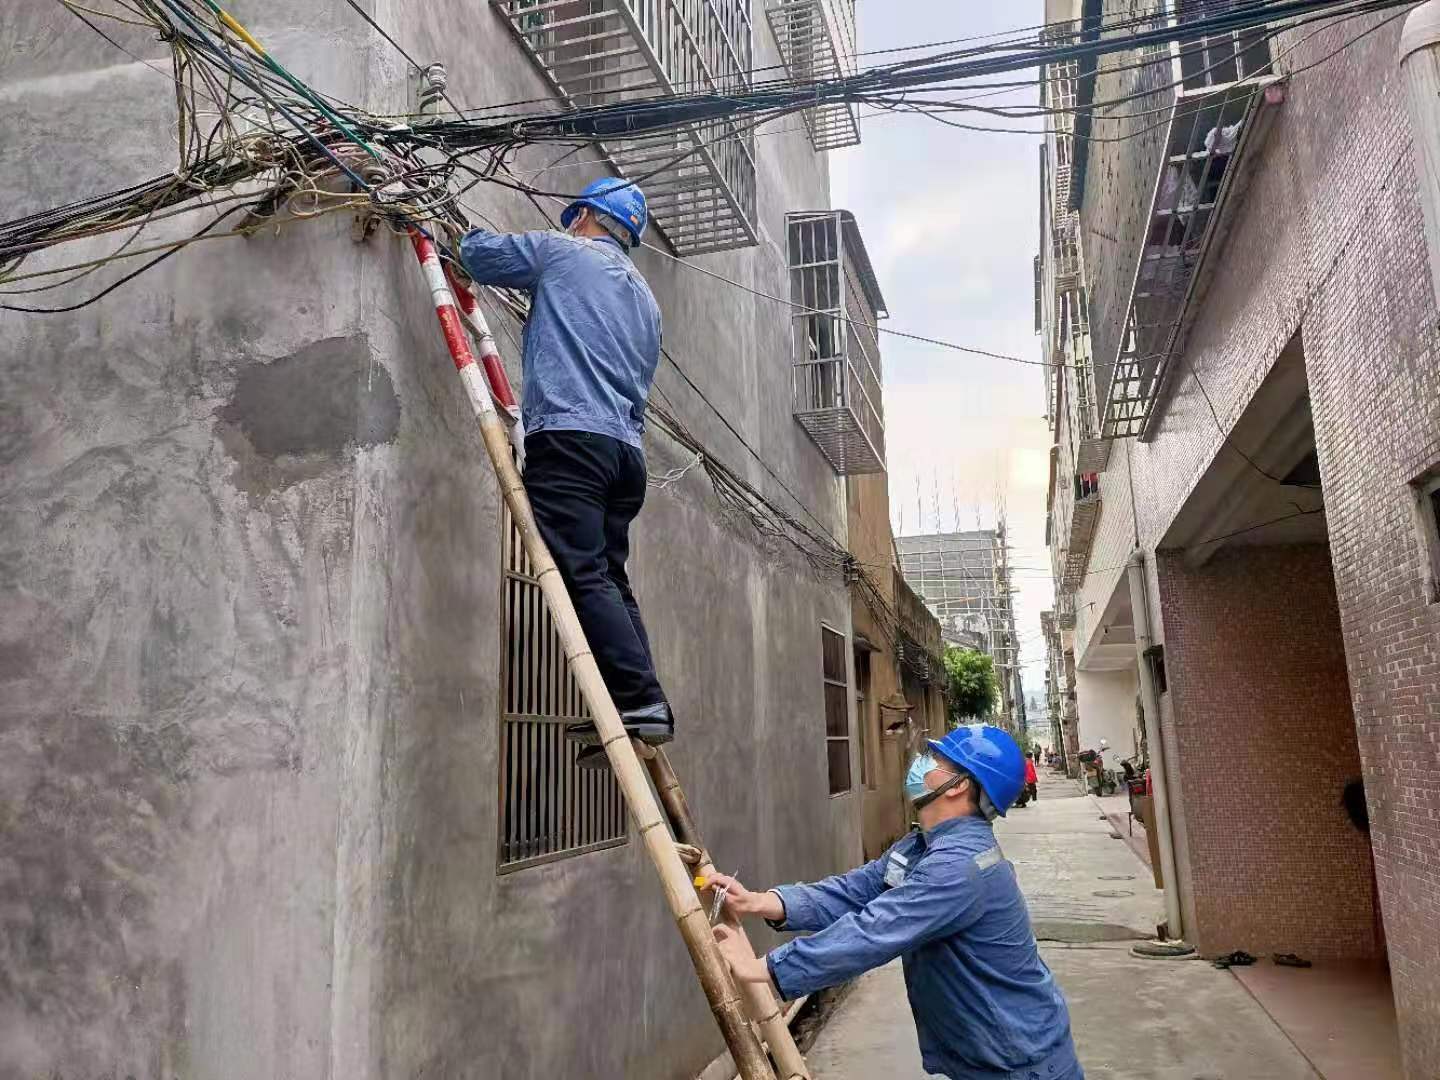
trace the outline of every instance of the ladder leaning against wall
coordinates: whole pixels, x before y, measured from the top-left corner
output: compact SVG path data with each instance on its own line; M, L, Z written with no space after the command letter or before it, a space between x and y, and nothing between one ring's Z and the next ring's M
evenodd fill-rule
M567 661L593 719L631 817L642 840L714 1016L743 1080L809 1080L810 1074L790 1034L782 1008L769 986L747 983L738 989L718 948L696 881L714 875L715 869L703 845L678 780L663 750L630 741L603 681L557 567L538 532L512 449L515 406L494 342L473 294L442 266L434 241L414 228L409 237L429 289L446 343L479 425L481 436L515 529L554 622Z

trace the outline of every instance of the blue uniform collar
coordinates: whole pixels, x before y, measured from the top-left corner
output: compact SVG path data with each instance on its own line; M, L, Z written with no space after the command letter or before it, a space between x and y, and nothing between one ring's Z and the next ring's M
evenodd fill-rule
M927 830L920 830L928 844L943 836L951 834L958 834L968 831L982 829L987 832L993 832L993 826L981 816L966 816L947 819Z
M607 235L599 237L589 237L585 238L601 243L607 244L628 257L628 253L624 247L612 237Z

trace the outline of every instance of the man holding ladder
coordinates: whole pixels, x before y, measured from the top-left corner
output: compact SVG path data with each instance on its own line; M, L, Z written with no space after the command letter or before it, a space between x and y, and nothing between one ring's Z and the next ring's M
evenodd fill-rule
M736 979L743 982L770 982L786 1000L849 980L901 956L925 1070L952 1080L1084 1080L1071 1037L1067 1004L1039 953L1014 871L996 844L991 823L1014 803L1024 783L1023 753L1010 735L997 727L975 724L952 730L916 758L907 774L906 791L919 818L919 827L879 859L849 873L808 885L781 886L766 892L750 892L732 878L715 874L706 883L722 891L730 915L759 915L777 929L816 932L793 940L757 959L732 929L721 926L715 932Z

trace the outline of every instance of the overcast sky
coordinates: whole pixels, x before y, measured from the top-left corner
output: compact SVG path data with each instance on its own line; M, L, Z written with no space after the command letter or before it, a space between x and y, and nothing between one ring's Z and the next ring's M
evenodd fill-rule
M1038 135L976 133L949 128L925 117L886 115L862 121L862 145L830 154L834 203L855 213L889 308L889 327L1030 359L1040 360L1040 340L1034 335L1032 260L1038 246ZM1016 628L1021 642L1026 695L1043 694L1044 650L1038 615L1053 602L1044 535L1049 436L1043 416L1044 401L1041 368L954 352L886 336L882 341L886 435L893 526L901 535L956 527L971 528L993 526L1003 504L1017 567ZM859 0L858 48L875 50L1015 29L1044 21L1040 0ZM1033 104L1038 94L1028 88L1005 100ZM861 56L862 65L891 61L898 56Z

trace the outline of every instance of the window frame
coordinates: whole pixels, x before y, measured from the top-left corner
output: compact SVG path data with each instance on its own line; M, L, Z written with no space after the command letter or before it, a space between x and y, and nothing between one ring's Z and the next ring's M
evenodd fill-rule
M822 621L820 625L821 634L822 719L826 752L827 788L831 799L847 796L855 790L855 774L853 758L853 725L850 719L850 706L853 693L846 655L853 647L847 634ZM838 689L845 706L844 720L845 728L843 735L831 735L829 721L829 691L832 687ZM831 747L832 743L843 743L845 747L845 786L836 791L834 774L831 767ZM826 667L826 634L833 635L838 640L837 649L843 671L840 678L833 678Z
M1435 465L1417 477L1408 484L1423 560L1422 564L1423 600L1428 605L1440 604L1440 465Z
M871 661L871 651L857 644L852 647L855 679L856 726L859 730L860 787L867 791L877 790L876 766L870 761L871 746L875 741L872 729L872 703L874 666Z
M500 512L500 607L502 614L496 723L496 874L502 876L630 843L630 818L623 794L610 770L580 770L574 763L580 745L564 737L564 725L589 719L589 711L564 655L553 620L507 508Z

